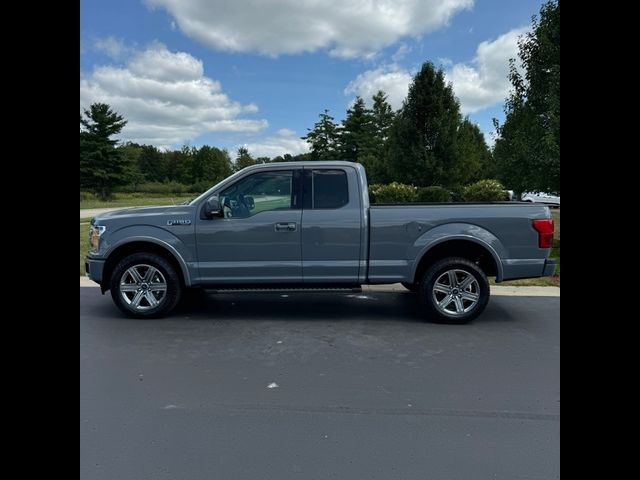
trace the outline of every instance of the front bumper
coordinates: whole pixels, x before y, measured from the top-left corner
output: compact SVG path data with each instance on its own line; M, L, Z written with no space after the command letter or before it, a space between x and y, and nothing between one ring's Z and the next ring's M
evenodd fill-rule
M557 264L557 263L556 259L546 259L544 267L542 276L552 276L555 272Z
M102 277L105 261L102 259L97 259L87 256L85 259L85 270L88 277L96 283L101 284L102 282Z

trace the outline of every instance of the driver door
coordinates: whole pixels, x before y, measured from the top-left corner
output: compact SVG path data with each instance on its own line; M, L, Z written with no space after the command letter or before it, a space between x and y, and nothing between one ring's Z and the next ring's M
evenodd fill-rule
M197 214L196 227L198 264L201 280L204 284L295 283L302 282L301 233L301 169L280 169L262 171L247 175L219 192L220 202L223 207L224 218L216 217L209 219Z

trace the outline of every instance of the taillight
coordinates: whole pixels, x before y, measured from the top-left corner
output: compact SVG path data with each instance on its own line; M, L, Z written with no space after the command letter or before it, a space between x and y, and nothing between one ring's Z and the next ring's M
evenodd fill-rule
M551 218L549 219L539 219L533 220L533 228L538 232L539 240L539 248L552 248L553 243L554 229L554 222Z

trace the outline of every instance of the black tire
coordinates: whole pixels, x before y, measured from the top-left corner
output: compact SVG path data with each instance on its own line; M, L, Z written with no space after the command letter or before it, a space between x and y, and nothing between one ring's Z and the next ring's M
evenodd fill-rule
M414 293L418 292L419 288L419 284L402 282L402 286L411 292Z
M163 257L152 253L135 253L121 259L113 270L110 281L110 290L114 302L123 313L134 318L159 318L166 315L173 310L180 300L183 289L179 275L175 268ZM140 308L136 308L125 300L124 296L131 297L131 304L135 299L135 292L121 292L121 282L133 279L128 272L133 267L139 268L138 273L144 273L149 266L157 270L160 274L155 278L163 279L167 289L160 295L159 291L152 293L148 286L149 292L159 304L152 306L147 297L139 300ZM153 279L144 284L154 285ZM128 285L135 287L133 283L125 283L124 288Z
M449 257L438 261L428 268L419 287L420 301L427 319L440 323L455 324L464 324L473 320L484 311L490 296L490 289L487 277L478 265L464 258L458 257ZM453 272L457 282L445 294L434 287L438 279L449 279L449 272ZM458 290L458 284L464 284L469 275L473 278L470 285L463 290ZM475 303L471 300L464 298L465 294L469 297L477 297ZM439 282L440 288L450 286ZM442 306L446 299L450 301Z

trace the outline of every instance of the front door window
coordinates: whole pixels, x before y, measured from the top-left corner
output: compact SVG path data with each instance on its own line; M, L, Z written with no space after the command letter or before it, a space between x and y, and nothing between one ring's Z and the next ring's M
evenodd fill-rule
M254 216L262 212L278 210L288 210L295 209L295 198L292 194L293 190L293 171L274 171L253 174L237 182L220 193L220 200L224 210L224 218L246 218Z

